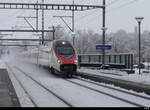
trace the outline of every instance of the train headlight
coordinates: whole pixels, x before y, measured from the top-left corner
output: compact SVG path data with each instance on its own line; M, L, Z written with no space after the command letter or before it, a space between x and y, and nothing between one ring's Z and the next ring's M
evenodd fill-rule
M78 63L78 60L73 61L76 63Z
M64 45L67 43L64 41L61 43Z
M56 61L60 64L61 64L61 61L59 60Z

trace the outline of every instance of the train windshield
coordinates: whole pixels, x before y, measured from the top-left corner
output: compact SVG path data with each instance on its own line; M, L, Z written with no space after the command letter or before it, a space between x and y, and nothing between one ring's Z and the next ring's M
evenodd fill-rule
M66 42L62 41L64 42L60 41L62 42L57 42L55 46L55 50L57 54L66 58L69 58L73 56L74 55L74 51L73 48L70 43Z

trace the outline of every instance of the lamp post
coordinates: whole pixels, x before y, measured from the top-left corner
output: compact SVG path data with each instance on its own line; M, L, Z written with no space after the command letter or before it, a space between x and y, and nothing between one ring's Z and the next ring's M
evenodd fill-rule
M101 37L103 37L103 41L102 42L104 47L105 45L105 33L107 29L106 27L103 27L101 28L103 32L103 36ZM101 50L103 51L102 54L103 58L102 56L102 66L106 65L105 64L105 49Z
M141 23L144 18L145 17L135 17L135 18L138 23L138 26L139 30L138 28L139 32L138 30L139 43L139 74L141 74L141 66L140 68L141 62Z
M73 35L72 33L73 37L73 46L75 46L75 33L74 35L75 31L75 8L74 10L75 1L73 0L73 4L72 15L72 31Z

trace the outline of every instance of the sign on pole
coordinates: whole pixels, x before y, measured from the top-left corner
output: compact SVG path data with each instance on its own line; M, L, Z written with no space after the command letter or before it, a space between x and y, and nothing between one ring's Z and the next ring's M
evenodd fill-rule
M111 50L112 48L112 46L110 45L96 45L96 50Z

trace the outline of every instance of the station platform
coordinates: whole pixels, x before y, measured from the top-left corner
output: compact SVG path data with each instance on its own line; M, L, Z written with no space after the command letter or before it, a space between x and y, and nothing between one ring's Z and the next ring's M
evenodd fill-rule
M20 107L20 104L18 99L14 88L10 79L8 75L8 73L6 69L0 69L0 107Z

